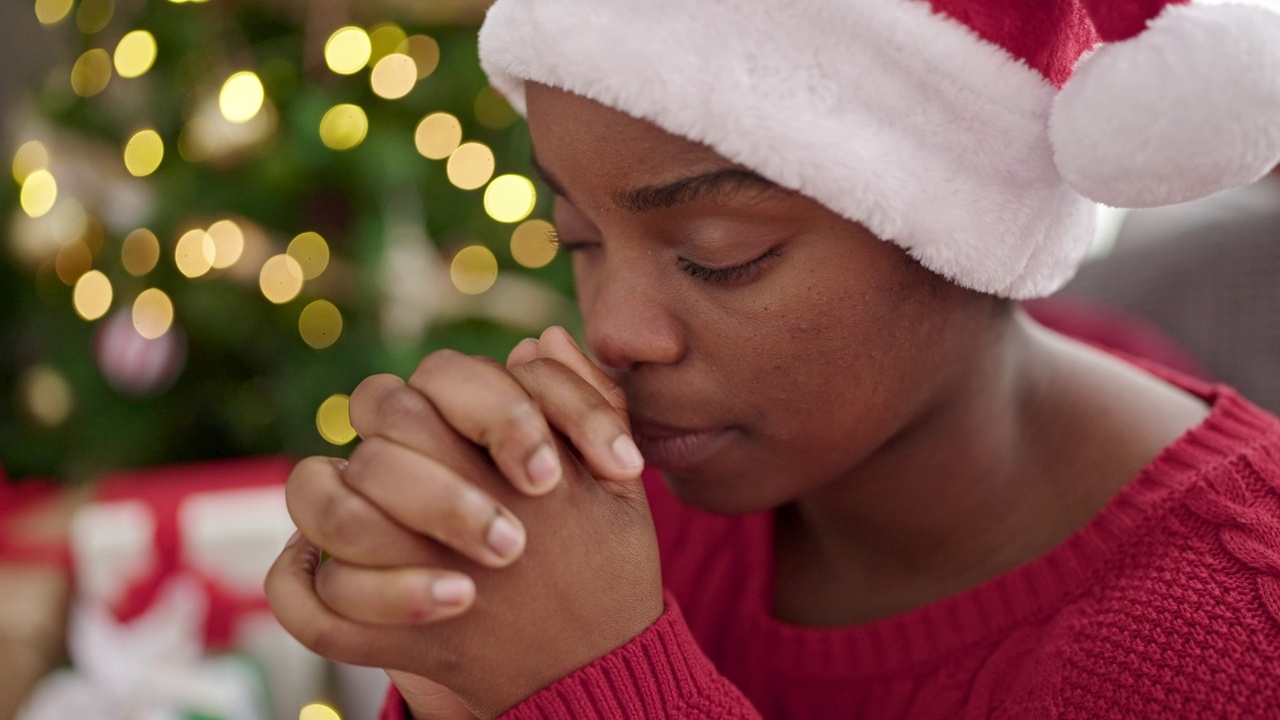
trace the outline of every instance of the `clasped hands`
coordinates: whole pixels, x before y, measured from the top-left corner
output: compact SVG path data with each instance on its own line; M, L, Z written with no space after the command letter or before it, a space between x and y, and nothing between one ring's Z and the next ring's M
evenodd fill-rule
M425 358L408 382L386 375L367 378L351 396L351 421L363 440L347 461L315 457L300 461L287 483L288 508L299 531L274 564L265 584L271 607L285 628L316 653L342 662L386 668L417 720L493 717L556 680L623 645L657 619L663 608L656 540L639 476L644 463L630 438L624 393L580 351L565 330L551 327L539 340L525 340L512 351L505 367L495 361L443 350Z

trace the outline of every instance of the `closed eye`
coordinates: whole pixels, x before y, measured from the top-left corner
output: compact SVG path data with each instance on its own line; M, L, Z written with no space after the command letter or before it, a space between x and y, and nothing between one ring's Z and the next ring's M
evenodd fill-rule
M746 263L734 266L722 268L709 268L685 259L679 261L681 269L692 278L706 283L733 285L752 279L766 263L780 255L779 248L772 248L760 256Z

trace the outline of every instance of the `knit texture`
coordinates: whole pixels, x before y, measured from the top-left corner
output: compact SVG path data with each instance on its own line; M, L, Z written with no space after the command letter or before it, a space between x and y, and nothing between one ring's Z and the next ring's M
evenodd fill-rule
M683 507L656 478L649 478L650 499L659 534L669 609L655 625L627 645L526 700L507 715L514 718L645 718L762 717L769 718L1280 718L1280 422L1228 389L1181 378L1177 382L1212 404L1208 418L1161 453L1089 523L1049 553L970 591L883 621L847 628L804 628L772 619L772 514L727 517ZM401 717L397 699L384 712L384 720Z

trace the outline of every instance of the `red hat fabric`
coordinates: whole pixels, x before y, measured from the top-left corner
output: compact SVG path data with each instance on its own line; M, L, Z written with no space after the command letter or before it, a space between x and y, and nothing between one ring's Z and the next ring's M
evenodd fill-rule
M1092 241L1096 201L1119 206L1149 206L1189 200L1254 180L1280 161L1280 15L1258 8L1150 0L734 0L497 0L480 33L481 60L494 86L524 111L524 82L533 81L572 91L709 146L724 156L810 197L905 249L927 267L966 287L1015 299L1049 295L1071 278Z

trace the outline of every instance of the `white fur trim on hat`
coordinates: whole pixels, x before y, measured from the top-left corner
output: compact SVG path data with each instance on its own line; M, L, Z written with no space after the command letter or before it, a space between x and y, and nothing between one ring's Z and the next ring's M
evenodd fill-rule
M782 185L809 196L908 251L925 266L964 286L1005 297L1025 298L1049 295L1073 275L1092 238L1096 208L1065 183L1055 166L1047 127L1055 89L1044 77L920 0L865 0L861 2L726 0L497 0L480 33L481 60L494 85L523 111L523 82L534 81L574 92L701 143Z
M1190 5L1169 5L1136 37L1102 46L1082 60L1056 100L1051 119L1051 133L1057 166L1074 188L1089 197L1112 206L1148 207L1189 201L1257 180L1280 162L1280 15L1262 8L1239 5Z

